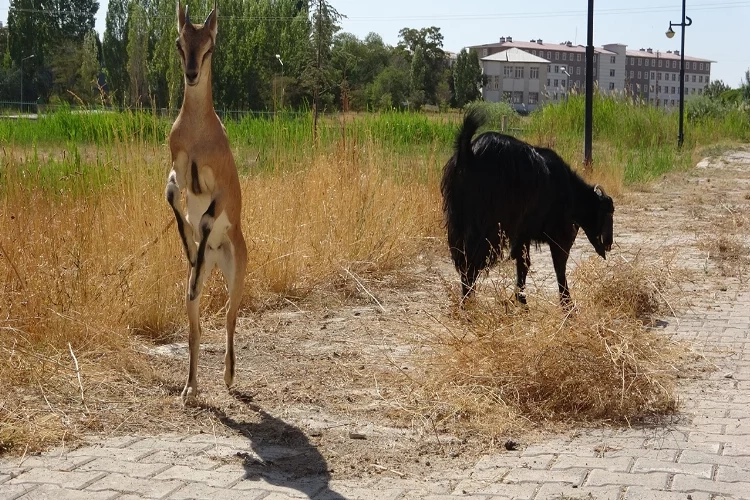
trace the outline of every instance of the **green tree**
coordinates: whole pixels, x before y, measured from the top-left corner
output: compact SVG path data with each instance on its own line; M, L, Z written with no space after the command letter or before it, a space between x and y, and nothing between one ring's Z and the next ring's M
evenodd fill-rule
M35 100L38 95L48 96L52 89L52 78L36 78L46 66L56 33L56 20L53 14L54 4L48 0L10 0L8 15L8 43L10 56L15 67L23 70L23 101ZM18 93L14 99L19 99ZM54 45L59 47L59 42Z
M435 26L418 30L404 27L399 33L400 41L397 47L411 54L413 60L419 47L421 51L420 60L417 65L418 75L421 79L422 66L424 70L423 83L415 82L420 89L416 92L424 92L423 102L434 104L438 102L438 88L447 81L448 72L446 72L447 64L446 56L443 50L443 37L439 28Z
M377 109L384 111L388 111L395 107L401 108L409 97L409 72L398 65L391 65L387 67L378 75L373 83L370 94L370 103Z
M103 60L107 78L107 84L111 100L116 103L123 104L127 93L128 82L127 65L128 60L127 45L127 0L109 0L105 23L105 30L103 42Z
M326 0L313 0L312 18L311 49L308 63L303 74L303 80L312 93L313 99L313 137L317 138L317 125L321 99L330 89L333 83L333 77L331 69L331 48L334 36L340 29L339 22L343 16Z
M480 98L480 88L483 82L484 77L477 53L474 50L468 51L464 48L457 56L453 69L454 102L457 107L462 107L469 102L476 100Z
M138 1L132 0L129 6L128 33L128 42L127 49L128 59L127 70L129 77L129 105L134 106L142 105L148 99L147 76L148 46L148 26L144 7Z
M99 2L95 0L47 0L52 6L52 10L55 14L56 39L66 38L74 40L78 42L83 42L85 35L94 30L95 20L95 16L99 8Z
M95 98L99 95L98 86L98 80L100 69L98 55L97 36L96 32L92 30L84 36L81 57L81 64L78 75L80 79L79 84L80 85L79 96L89 103L93 103Z
M422 105L426 103L427 97L427 91L429 71L424 51L421 45L417 45L412 55L410 77L410 103L415 109L419 109Z
M704 94L710 98L714 99L719 98L721 94L727 90L730 90L730 87L720 80L714 80L707 85Z
M743 100L750 102L750 68L745 73L744 78L745 78L740 88L742 95Z

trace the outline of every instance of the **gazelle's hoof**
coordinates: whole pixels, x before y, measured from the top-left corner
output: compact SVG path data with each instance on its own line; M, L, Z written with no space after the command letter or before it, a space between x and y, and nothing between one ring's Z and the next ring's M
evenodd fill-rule
M192 387L186 386L183 390L181 394L181 399L184 406L186 406L196 400L198 393L197 387Z

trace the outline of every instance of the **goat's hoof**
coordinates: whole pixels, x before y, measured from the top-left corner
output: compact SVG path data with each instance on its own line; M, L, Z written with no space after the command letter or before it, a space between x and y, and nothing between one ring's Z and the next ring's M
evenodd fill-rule
M198 391L197 387L185 386L181 394L181 399L183 406L187 406L195 401L198 395Z

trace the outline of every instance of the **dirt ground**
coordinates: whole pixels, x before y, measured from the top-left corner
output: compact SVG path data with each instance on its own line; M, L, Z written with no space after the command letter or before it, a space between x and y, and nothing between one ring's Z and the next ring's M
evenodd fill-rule
M430 368L413 363L436 343L440 333L450 323L459 281L442 240L430 242L411 267L377 279L342 270L339 280L302 301L289 300L281 307L261 308L261 312L245 311L238 323L236 385L231 392L224 387L222 314L215 315L204 330L199 371L200 394L198 404L184 409L178 399L187 371L187 347L184 341L156 346L139 345L152 368L149 381L136 381L133 390L110 405L132 415L114 427L102 424L102 435L168 432L201 432L218 435L241 434L261 443L296 449L295 454L279 454L279 460L290 461L285 470L298 470L301 478L323 466L338 480L388 472L397 476L441 467L466 465L489 448L503 447L509 439L522 444L537 439L551 428L531 424L506 431L502 429L492 439L477 435L450 436L429 403L416 398L420 377L411 375ZM671 174L647 186L635 189L615 200L615 246L609 258L651 256L655 265L662 255L673 255L676 266L697 269L679 287L689 294L714 294L726 289L727 280L746 280L750 218L750 152L726 153L720 161L702 162L692 171ZM528 280L530 293L555 293L556 285L547 248L532 251L532 269ZM569 274L576 264L596 255L584 236L579 235L569 266ZM477 300L486 300L487 292L502 273L494 269L479 288ZM221 459L249 461L246 455ZM687 303L673 304L674 309L691 306ZM576 283L571 284L575 299Z

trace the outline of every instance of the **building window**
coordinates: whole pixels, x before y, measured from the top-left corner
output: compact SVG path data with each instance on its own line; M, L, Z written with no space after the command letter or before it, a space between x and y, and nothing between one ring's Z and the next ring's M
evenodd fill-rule
M567 61L567 53L563 52L562 55L562 60Z
M674 94L676 93L675 87L671 87L671 93Z
M597 61L597 56L595 53L593 57L593 62L596 63Z
M533 105L537 104L539 100L539 96L538 92L529 92L528 97L528 104Z
M610 90L614 90L615 88L615 84L614 82L610 82L609 84L609 88Z
M697 63L695 62L693 62L693 70L696 70L697 68Z
M611 56L610 59L611 64L616 64L616 56Z
M530 67L530 71L529 78L532 79L538 79L539 77L539 68L537 67Z
M555 60L559 60L560 53L559 52L555 52Z
M706 71L709 71L710 73L710 63L706 63L705 66Z
M675 104L675 102L673 98L670 102L670 103L673 107Z
M515 104L522 104L523 102L523 92L521 91L514 91L512 94L512 102Z
M551 60L551 52L549 51L547 51L547 54L546 59Z
M689 75L686 74L685 77L685 82L689 82Z
M634 72L632 69L629 73L629 76L632 80L634 77Z
M638 79L642 79L642 72L640 71L638 71L637 76Z
M654 92L654 85L652 84L650 85L649 86L649 92Z
M663 61L661 60L659 60L658 63L658 67L662 67L662 65Z
M657 78L656 76L657 81L660 81L662 78L662 74L661 72L657 72Z
M566 84L566 80L561 80L560 83L562 88L565 88Z
M550 65L548 65L548 73L551 73L552 69L552 66Z
M692 75L692 82L695 83L696 81L696 75Z
M699 64L699 68L701 71L705 68L703 68L704 64L702 63Z
M676 81L677 73L673 73L672 76L672 81Z
M556 65L554 69L555 74L560 72L560 66Z
M493 85L495 90L498 90L500 87L500 76L498 75L494 75L493 80Z
M557 79L555 79L553 83L554 83L554 87L559 87L559 80Z
M704 90L700 88L699 87L698 92L699 95L702 94L702 90Z
M659 93L661 93L661 87L659 84L656 88L657 95Z
M677 68L677 63L678 62L674 61L672 63L672 68L675 69Z
M630 59L630 65L634 65L635 64L634 59L632 56Z
M486 57L487 55L487 50L488 49L484 48L483 47L482 52L483 57Z
M610 69L610 77L614 77L615 75L615 69Z
M550 87L550 79L547 79L547 87Z
M642 61L644 61L640 58L638 58L638 66L642 66Z
M701 75L699 75L698 80L699 83L703 83L703 76Z
M503 68L503 75L505 78L509 78L512 77L512 72L513 68L510 66L509 65L505 65Z
M582 59L581 53L578 53L577 56L577 61L579 61L579 63Z
M519 79L523 79L524 77L524 67L520 66L516 66L515 69L515 78Z
M579 75L581 74L581 70L580 66L576 68L576 74Z

